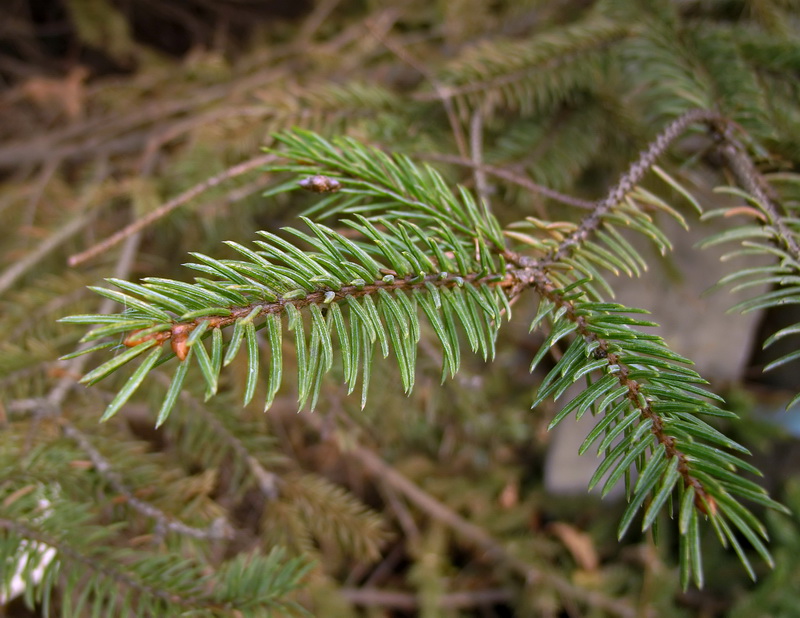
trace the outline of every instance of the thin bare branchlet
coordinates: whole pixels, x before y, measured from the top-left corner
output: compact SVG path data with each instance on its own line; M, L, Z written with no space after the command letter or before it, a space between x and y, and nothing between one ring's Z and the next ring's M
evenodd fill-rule
M539 194L554 201L583 209L592 209L596 208L596 202L586 200L558 192L550 188L534 182L521 173L516 173L508 169L484 164L477 164L472 161L458 156L436 153L414 153L419 159L437 161L471 167L478 170L517 185L535 194ZM546 215L544 211L540 209L540 215Z
M274 160L273 155L262 155L236 165L219 174L207 179L170 200L158 208L132 223L101 242L77 254L71 256L68 261L70 266L77 266L106 252L131 236L145 229L201 194L212 189L229 180L258 168Z

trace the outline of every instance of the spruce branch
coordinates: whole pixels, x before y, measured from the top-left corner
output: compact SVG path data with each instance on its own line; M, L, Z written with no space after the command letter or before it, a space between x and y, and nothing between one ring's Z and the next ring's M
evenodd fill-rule
M437 83L444 84L433 93L420 93L417 98L424 101L440 98L444 95L461 105L487 112L498 106L529 111L552 107L557 100L567 98L574 92L595 89L613 48L631 34L627 27L599 14L594 15L523 41L491 41L468 49L460 56L446 65L437 78Z
M547 397L558 398L575 380L588 379L587 389L558 412L553 425L575 410L579 417L590 410L605 417L585 441L582 452L598 442L604 459L590 485L594 486L607 474L602 494L625 478L630 502L620 524L620 537L643 509L642 530L649 530L677 492L683 585L702 582L699 532L701 519L710 523L724 545L730 542L751 577L756 575L737 538L740 533L770 565L765 528L738 500L745 499L778 511L783 508L736 471L758 471L728 451L748 452L699 417L735 417L708 401L721 399L701 386L707 382L686 366L690 361L670 351L660 338L634 329L658 325L624 315L639 311L602 300L601 287L612 293L600 270L637 274L647 266L620 231L631 228L652 239L664 253L671 243L642 205L664 211L683 223L683 216L660 198L637 185L651 169L692 202L691 195L654 163L695 122L725 127L718 113L695 109L673 122L657 137L593 211L578 224L541 222L531 218L504 231L490 211L462 187L453 192L435 170L364 146L349 138L330 140L302 130L276 135L285 163L270 168L306 177L277 186L274 193L300 187L321 197L308 213L318 219L337 217L344 232L303 217L308 232L288 227L286 237L261 231L256 250L228 241L241 260L215 259L198 253L188 266L204 275L193 284L148 277L140 284L114 279L108 281L118 289L92 288L100 294L127 306L123 314L71 316L63 321L98 325L83 339L91 341L124 335L126 350L85 375L82 382L93 384L140 356L145 358L109 405L102 419L115 415L161 358L167 340L179 362L156 422L166 421L191 366L197 367L205 383L207 399L217 393L220 371L245 347L249 372L243 401L248 404L255 393L260 357L256 331L265 329L270 355L266 408L272 403L281 382L284 327L293 334L297 359L299 407L315 408L322 378L333 366L335 332L341 352L343 378L351 392L360 379L364 407L375 347L386 357L393 351L405 392L413 388L417 343L421 335L418 312L422 309L444 352L441 376L454 375L460 367L459 323L473 351L492 358L496 333L510 300L530 289L540 295L540 309L531 327L549 321L549 336L533 360L531 371L555 343L569 337L573 342L542 383L535 405ZM506 239L520 241L540 257L521 254ZM234 329L228 342L221 333L226 326ZM640 473L632 488L631 471Z
M394 159L345 139L335 145L309 133L279 135L288 148L286 158L305 161L313 156L335 165L341 180L348 174L350 187L341 188L339 179L314 174L304 183L310 191L326 193L351 205L357 202L347 196L355 192L358 200L380 198L417 212L410 220L400 220L400 210L390 210L382 217L365 217L358 212L343 223L366 239L357 243L330 228L306 219L311 234L292 229L286 231L318 251L307 254L281 237L262 231L257 252L236 243L227 244L246 260L218 260L196 253L197 263L187 265L216 279L198 278L196 286L163 279L145 279L143 284L110 280L121 292L95 287L96 292L129 307L121 316L84 315L64 319L82 324L103 324L84 337L87 342L127 332L124 342L129 349L84 376L83 381L92 384L144 353L147 359L109 405L103 418L114 415L142 382L147 373L161 361L162 344L168 341L181 363L159 414L158 424L166 419L184 380L192 352L208 386L207 397L216 393L219 370L236 356L243 341L247 342L250 379L246 388L245 403L253 397L258 364L255 321L268 332L272 354L267 408L277 392L282 370L279 348L282 332L280 316L286 314L288 329L294 332L299 354L299 402L315 405L321 377L331 369L333 329L342 345L345 379L352 391L361 365L362 404L369 384L369 361L376 341L385 357L394 349L406 391L413 386L419 325L416 307L422 308L446 351L443 375L456 373L459 363L459 344L455 329L460 321L472 347L487 357L493 355L494 338L506 300L505 289L516 285L489 246L503 243L498 223L463 190L455 197L432 169L419 169L406 159ZM300 311L310 311L310 337L307 341ZM235 326L226 353L220 330ZM210 357L201 340L210 334L212 342ZM310 166L300 162L288 168L306 170ZM327 198L333 213L343 207Z
M17 260L0 274L0 297L4 294L27 272L48 256L56 249L75 235L86 228L94 219L97 213L89 208L99 192L99 188L107 177L109 173L108 160L101 160L95 167L89 189L81 196L77 212L81 212L64 225L59 227L41 243L36 249L21 260Z
M725 243L736 243L738 247L722 256L723 260L741 256L760 256L768 261L765 265L738 269L721 278L713 289L731 285L734 292L767 286L767 290L745 299L733 306L730 310L746 313L800 302L800 232L796 209L778 202L773 189L737 145L733 142L723 147L723 154L729 162L729 166L740 183L746 187L747 191L731 188L720 189L745 200L749 205L724 208L706 213L703 218L745 216L745 223L706 238L699 245L704 248ZM762 344L765 349L786 338L800 333L800 322L783 327L770 335ZM800 351L792 349L765 365L764 372L773 370L800 358ZM787 410L800 402L800 392L785 405ZM791 178L797 179L797 174L789 174Z
M728 168L734 176L738 185L752 196L752 200L763 212L766 216L766 223L774 229L774 240L781 248L785 249L790 257L800 263L800 244L797 239L797 232L790 227L787 215L782 213L774 190L764 178L753 163L742 143L732 134L731 127L726 127L722 136L723 143L720 149Z
M534 359L531 370L540 362L547 350L572 332L577 337L541 384L534 406L546 398L557 398L575 381L599 372L601 377L588 383L586 389L561 409L549 426L553 427L574 411L579 418L591 408L593 414L604 414L604 419L592 430L579 451L582 455L603 436L597 450L605 456L590 482L590 490L607 475L602 492L604 497L624 475L630 503L619 525L619 537L623 536L648 497L641 531L650 528L676 487L679 491L681 542L689 559L681 562L683 585L687 585L692 574L697 585L702 587L702 568L699 562L698 516L704 515L720 533L721 542L739 545L725 517L746 537L770 566L773 561L764 543L768 539L765 527L733 496L739 496L772 509L787 511L758 486L735 473L740 469L759 475L753 466L719 448L750 454L746 449L701 420L700 416L735 418L734 414L709 403L708 399L723 401L712 393L696 386L707 383L695 372L682 365L691 362L668 350L660 337L635 331L634 326L658 326L653 322L638 320L623 314L645 312L611 303L582 302L582 294L559 290L544 274L537 274L531 284L543 298L535 324L551 315L550 335ZM631 490L627 475L635 463L640 477ZM736 551L753 579L756 575L743 553ZM649 451L645 466L642 458Z
M15 549L23 539L34 549L45 546L56 549L56 558L46 566L40 584L30 583L27 594L49 605L53 587L57 582L63 585L62 615L79 617L85 609L96 614L155 616L190 611L195 615L211 617L226 616L233 612L243 616L261 616L265 610L276 610L289 615L308 615L297 603L286 598L298 587L311 566L298 558L287 559L283 550L275 549L265 557L239 557L223 565L212 578L200 563L173 556L136 555L128 550L101 549L104 529L93 527L90 537L84 529L85 539L95 546L76 547L68 542L65 534L55 535L4 517L0 517L0 530L16 538L5 538L0 546L0 556L6 564L17 556L7 552Z
M2 273L4 340L0 345L0 423L7 435L1 450L0 519L23 527L0 526L0 565L28 552L30 573L38 537L63 546L61 569L39 587L29 578L26 604L43 612L108 615L240 615L271 574L242 560L235 569L213 561L161 559L161 554L205 556L210 540L202 535L137 536L126 522L163 532L171 521L204 526L224 510L237 522L244 507L253 506L233 544L212 542L214 552L241 553L245 542L266 547L281 536L328 568L327 589L346 585L345 597L416 610L411 597L385 596L388 570L414 584L414 574L446 575L413 550L425 524L408 520L419 514L472 547L476 568L490 570L493 562L532 585L469 592L456 581L441 598L444 609L488 599L523 607L531 597L567 613L664 612L693 598L673 596L656 557L648 555L643 576L604 560L587 587L583 572L570 581L568 562L518 560L509 536L531 533L526 521L495 536L416 497L413 473L388 493L408 533L361 591L358 566L346 577L340 558L372 531L357 517L326 531L326 503L340 516L343 496L320 487L283 489L308 480L290 462L320 452L293 448L297 433L281 434L293 457L280 460L257 407L275 400L271 414L299 405L326 409L349 389L380 403L379 438L405 467L410 429L431 420L395 416L396 397L415 386L434 410L415 358L422 348L447 377L458 371L470 349L490 360L507 307L527 294L540 300L537 316L557 369L547 374L537 394L552 400L581 387L580 398L561 405L562 418L593 412L599 425L581 451L600 449L598 490L624 484L629 502L618 531L672 525L685 582L719 556L706 542L704 528L752 561L765 538L744 504L778 536L775 573L744 596L786 609L791 538L756 488L738 480L754 478L747 456L716 433L736 423L688 364L651 334L650 317L609 301L618 284L607 273L637 276L647 269L641 237L668 251L663 213L684 222L676 203L695 199L671 175L675 162L705 184L720 161L737 205L701 215L719 218L726 231L706 240L758 265L732 266L720 283L747 295L734 309L749 313L800 302L797 165L800 160L796 0L750 1L751 11L732 17L732 2L466 2L372 8L322 0L296 28L269 29L269 48L243 50L240 37L218 37L184 62L110 77L102 67L79 92L80 114L65 123L33 96L37 70L52 52L24 28L12 35L23 55L0 59L0 71L12 77L1 97L7 115L0 154L4 186L0 214L7 216ZM147 281L116 272L100 309L72 291L99 276L93 267L69 288L49 284L65 275L59 264L129 223L149 226L141 252L130 236L123 260L149 271ZM456 400L436 413L463 412L464 425L449 423L439 446L466 459L479 456L518 420L496 399L480 405L498 383L494 375L475 400L465 377L446 389ZM682 136L708 125L717 153L703 139L674 140L595 201L584 200L609 170L623 170L632 144L644 143L680 114L699 106L721 114L685 127ZM261 159L273 162L270 172L247 174L256 180L202 205L204 187L233 162L250 160L267 133L297 124L327 136L294 132ZM308 210L308 221L250 243L249 219L267 226L290 211L243 202L231 218L219 214L282 175L287 187L322 191L281 197L279 203ZM466 166L446 171L477 189L477 197L412 162L329 137L343 133L420 159ZM84 354L61 366L48 362L75 341L75 330L48 321L67 313L90 313L77 321L93 331ZM498 524L526 516L526 506L494 501L492 475L481 475L472 488ZM53 501L53 521L40 520L43 509L18 510L26 492L58 491L94 514L88 521L65 501ZM163 192L169 199L152 218L123 222L113 205ZM94 401L111 416L136 399L123 418L90 432L84 418ZM74 226L61 215L80 203L112 206ZM87 203L69 188L91 181L94 166L109 178ZM84 365L104 382L88 401L74 387ZM67 557L68 549L128 576L131 586ZM434 612L445 582L421 585L420 610ZM173 251L199 251L189 276L174 273ZM136 583L157 589L199 601L197 608L153 597ZM794 343L800 324L773 333L764 344ZM239 241L217 250L197 245L207 233ZM182 234L161 215L178 207L191 232ZM188 24L193 41L215 30L202 19ZM767 368L788 367L800 352L784 350ZM214 573L248 585L219 593ZM88 449L60 429L63 417L80 430ZM157 433L143 427L137 413L152 406ZM572 207L562 217L555 202L595 211L582 223ZM389 488L397 477L381 480L388 458L369 475ZM498 193L486 193L486 176L500 178ZM126 64L153 44L139 40ZM214 15L240 17L244 10L222 8ZM492 465L525 466L517 455ZM489 196L501 225L479 199ZM516 441L534 428L516 423ZM495 545L467 542L472 531ZM380 373L375 356L393 356ZM143 440L160 455L142 457ZM729 573L706 566L718 582ZM450 440L461 433L479 442ZM474 431L486 419L489 434Z

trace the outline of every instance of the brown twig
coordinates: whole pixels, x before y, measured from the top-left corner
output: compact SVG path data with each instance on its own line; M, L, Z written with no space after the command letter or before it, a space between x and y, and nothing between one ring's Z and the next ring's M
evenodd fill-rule
M226 181L246 173L262 165L268 164L276 159L276 155L270 154L265 154L232 167L192 187L143 217L114 234L103 241L84 251L69 258L68 262L69 266L75 266L95 257L106 251L133 234L139 232L197 196L221 184Z
M439 99L444 109L460 155L464 158L468 157L469 150L465 136L452 102L452 97L448 88L441 84L427 65L416 58L405 48L396 44L387 37L381 35L370 28L370 32L388 49L401 60L419 72L431 85L434 89L435 95L434 99Z
M61 161L55 157L46 161L42 167L34 184L33 190L28 200L25 208L26 212L26 220L22 223L21 227L32 226L36 218L36 214L42 197L47 186L60 166ZM91 184L99 184L101 179L95 178Z
M567 599L574 599L589 606L607 611L624 618L637 618L641 615L625 601L611 598L600 592L586 589L572 583L554 571L540 569L515 556L481 527L469 522L447 506L423 490L368 448L354 444L349 437L346 444L337 443L343 455L354 459L366 473L397 491L418 508L437 521L447 526L463 540L482 551L486 557L506 565L523 577L528 585L548 586ZM318 430L321 422L315 415L301 414L296 417ZM333 438L338 439L339 434L334 431Z
M475 189L481 201L488 205L489 203L489 187L486 175L486 171L483 167L483 128L482 115L480 110L475 110L471 116L470 125L470 158L473 164L472 166L475 179Z
M419 609L420 602L417 595L413 593L398 591L391 591L374 588L345 588L338 591L345 600L356 606L389 608L398 610L413 611ZM485 589L446 593L437 597L436 602L437 606L442 609L469 609L477 607L511 603L513 599L511 592L505 589Z
M310 43L320 28L325 22L334 10L341 2L341 0L322 0L315 4L313 9L310 14L306 17L298 29L297 34L293 42L298 49L302 49Z
M405 539L412 545L418 542L421 537L420 531L413 517L406 506L400 499L391 484L379 483L379 489L384 499L390 507L403 533Z
M61 227L51 234L32 251L12 264L0 274L0 295L8 290L27 272L52 252L89 225L98 213L94 210L75 215Z
M187 391L182 391L180 395L181 400L190 405L194 416L201 417L203 423L212 427L217 438L226 442L239 458L247 467L262 495L269 500L278 498L281 479L279 475L268 471L264 467L239 438L234 434L210 411L208 407L203 405ZM164 375L159 373L157 377L163 385L168 386L171 380Z
M109 168L107 160L101 158L96 167L91 181L86 192L81 196L77 208L78 213L62 227L44 239L35 250L13 264L0 274L0 295L6 292L15 282L54 250L90 224L96 214L96 210L88 209L101 183L109 173Z
M596 207L596 202L585 200L561 193L532 181L527 177L504 168L483 164L479 168L487 173L517 185L534 193L540 194L557 202L583 209L592 209ZM414 153L419 158L472 167L474 166L473 161L452 155L433 153ZM546 212L539 206L537 210L540 215L546 216Z
M600 226L603 216L623 201L651 170L658 158L662 156L673 142L684 134L692 124L704 123L721 143L721 152L727 166L740 186L750 193L762 207L771 224L777 231L776 240L783 245L795 259L800 259L800 248L779 212L774 192L758 171L741 143L734 135L735 124L714 110L694 109L685 113L667 126L648 146L611 189L605 198L594 204L593 211L582 220L577 229L560 243L558 247L543 259L534 263L541 268L555 263L566 257L577 246L583 243ZM519 265L530 265L534 262L522 260Z
M28 164L33 165L56 158L68 161L80 160L100 154L107 156L134 152L142 148L148 141L151 135L163 132L174 119L186 115L194 115L195 110L214 103L234 93L245 92L259 87L284 75L284 70L274 68L276 58L288 52L271 53L270 69L261 68L241 77L192 92L191 96L176 97L176 100L147 105L132 113L121 115L116 113L90 118L83 122L71 124L63 129L38 135L28 136L0 147L0 169L13 168Z

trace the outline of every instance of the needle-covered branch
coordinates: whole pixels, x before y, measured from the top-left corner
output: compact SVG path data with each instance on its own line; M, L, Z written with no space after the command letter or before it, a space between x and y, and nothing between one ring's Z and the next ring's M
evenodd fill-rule
M272 404L282 380L284 339L289 338L295 350L299 407L316 407L323 377L334 369L337 354L340 378L351 393L360 382L362 408L366 403L375 351L395 357L403 391L414 387L418 344L423 334L423 314L443 353L442 378L455 375L460 366L462 339L486 360L494 358L496 334L512 299L530 289L540 296L539 311L531 326L549 323L548 337L531 365L531 371L558 341L570 341L564 354L542 383L535 405L547 398L557 399L572 383L587 379L587 387L559 412L553 426L573 412L579 417L589 410L603 417L585 441L581 453L596 445L603 458L590 486L603 482L603 495L624 480L630 501L619 527L620 537L643 510L642 531L655 525L660 513L676 511L681 542L683 583L702 583L699 524L707 520L725 545L731 544L752 577L755 573L739 541L741 534L770 565L764 525L738 501L743 498L770 509L783 508L739 472L758 472L734 453L748 453L701 417L734 418L733 414L715 405L723 400L702 386L708 383L686 365L691 362L669 350L661 338L638 330L658 324L629 317L635 310L603 300L614 292L601 271L639 275L648 265L626 236L633 230L648 239L664 254L671 246L653 213L664 212L686 225L683 217L667 200L637 185L650 170L699 210L696 200L677 181L655 165L655 160L692 123L716 120L716 114L699 111L676 120L644 152L605 199L581 223L541 221L532 217L503 229L495 217L464 188L453 190L436 171L344 138L330 141L305 130L278 135L285 163L270 169L294 175L270 194L301 188L321 197L302 219L306 229L285 228L281 235L263 231L251 247L228 241L236 258L214 258L198 253L188 267L200 273L193 283L150 277L139 283L110 279L116 289L92 288L126 307L119 315L75 315L63 321L93 325L84 340L109 340L86 351L115 347L119 353L85 375L81 381L92 385L139 357L143 359L107 407L103 420L117 413L153 369L177 355L176 368L155 422L160 426L168 417L193 366L200 371L208 398L218 393L221 371L244 349L248 365L243 404L250 404L263 374L266 385L265 410ZM338 220L333 228L318 221L325 218Z

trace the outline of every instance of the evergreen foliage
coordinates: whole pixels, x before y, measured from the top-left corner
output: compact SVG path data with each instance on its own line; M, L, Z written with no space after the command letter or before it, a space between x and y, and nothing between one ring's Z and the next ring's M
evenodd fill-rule
M489 12L479 0L464 0L458 12L413 1L397 12L341 13L334 29L312 15L295 42L273 52L274 69L260 72L258 57L233 67L213 58L196 68L198 84L189 86L144 54L140 57L178 109L168 132L149 135L141 163L108 173L108 157L125 152L81 142L65 144L63 157L81 170L80 179L47 180L48 164L24 148L13 163L0 148L0 165L41 167L41 190L67 204L75 229L51 222L44 232L52 242L0 275L0 290L18 286L2 318L3 382L9 415L0 459L0 565L26 564L26 601L49 615L302 615L307 607L323 616L347 598L342 572L378 559L390 538L376 499L352 494L308 466L309 455L285 454L303 439L276 429L290 407L361 462L394 512L416 570L408 574L429 613L445 602L446 566L425 563L425 548L445 544L435 527L421 531L395 493L543 590L504 600L521 612L581 604L612 615L634 615L632 605L615 597L609 575L597 590L545 572L556 559L540 546L541 564L526 563L447 507L381 462L355 445L373 423L389 436L409 437L416 408L392 421L399 396L430 397L430 358L440 360L441 388L453 395L452 407L473 424L477 411L460 379L469 363L496 361L513 343L502 337L513 308L543 336L529 368L540 379L531 404L536 414L578 382L584 387L547 420L550 427L591 412L599 421L579 450L602 459L590 484L604 496L621 483L627 502L615 525L619 539L637 529L677 543L681 586L703 586L709 532L735 553L750 579L774 564L768 534L790 512L762 489L747 446L730 437L737 416L685 357L670 349L644 310L614 302L615 276L644 276L650 246L663 256L672 249L663 221L718 218L743 222L707 239L703 245L730 244L730 255L757 260L721 279L719 287L767 289L731 309L749 313L800 299L800 173L798 82L797 8L793 2L668 2L653 6L633 0L562 3L500 3ZM124 269L125 251L108 286L89 286L104 299L101 308L79 289L111 271L107 263L70 276L39 277L44 257L86 225L108 230L91 209L131 194L135 220L153 216L155 204L198 181L210 191L233 177L229 160L254 155L262 136L270 144L262 160L266 179L219 196L243 207L237 217L179 213L153 229L158 258ZM143 78L123 100L109 88L96 95L114 110L146 97L152 86ZM735 201L708 205L698 195L697 171ZM9 205L31 198L25 168L11 186ZM189 251L194 280L164 270ZM134 130L147 111L106 127L112 136ZM183 133L189 138L161 163L149 156ZM53 376L44 361L64 352L68 376ZM46 546L56 553L34 586L32 572ZM764 346L800 333L796 323L769 336ZM490 418L492 440L512 425L498 414ZM392 73L407 64L423 73L418 83ZM417 30L436 36L418 41L393 33ZM794 350L767 366L773 369L800 358ZM63 322L89 329L74 352L78 332ZM15 570L5 568L0 586L8 587ZM355 389L362 413L348 409ZM77 375L89 391L70 391ZM329 413L318 428L311 410ZM532 536L518 521L513 536ZM314 66L298 77L291 67Z

